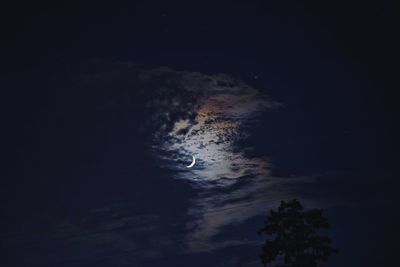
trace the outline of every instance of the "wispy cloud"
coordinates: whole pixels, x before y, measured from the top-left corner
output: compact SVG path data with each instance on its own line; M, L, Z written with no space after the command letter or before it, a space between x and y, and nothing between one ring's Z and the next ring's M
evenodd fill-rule
M160 126L154 135L154 143L153 147L156 155L160 157L166 168L178 170L176 178L191 181L193 186L199 189L198 197L193 199L192 206L188 212L195 219L188 225L186 238L187 250L193 252L201 252L244 242L237 240L227 240L217 243L211 241L213 236L217 235L223 226L240 222L259 214L261 203L276 198L282 199L281 191L265 196L263 188L272 184L275 180L271 177L267 158L250 157L244 152L247 147L237 150L237 142L245 140L250 133L249 128L256 122L259 114L269 109L277 108L281 105L243 82L227 75L206 75L198 73L178 72L168 69L159 69L148 75L148 78L169 73L168 77L174 77L169 81L176 85L179 92L173 98L167 97L153 100L151 104L160 106L160 114L156 114L157 122ZM189 170L185 166L192 156L196 156L197 160L196 166ZM178 112L179 116L170 116Z

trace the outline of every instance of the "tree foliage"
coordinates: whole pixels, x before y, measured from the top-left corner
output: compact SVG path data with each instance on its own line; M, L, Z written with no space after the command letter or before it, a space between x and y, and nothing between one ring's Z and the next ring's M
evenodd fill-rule
M262 248L260 256L262 263L266 266L275 262L277 267L316 267L319 262L328 260L329 256L333 253L337 253L337 251L331 247L331 241L328 236L320 234L319 230L324 229L328 229L330 226L321 209L314 209L306 211L298 200L295 199L287 202L282 201L277 211L271 210L263 228L259 230L258 234L269 236Z

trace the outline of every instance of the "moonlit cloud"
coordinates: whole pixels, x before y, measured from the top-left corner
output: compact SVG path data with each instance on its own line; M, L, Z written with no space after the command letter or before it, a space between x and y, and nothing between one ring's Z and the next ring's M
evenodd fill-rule
M179 85L184 94L188 93L194 97L177 97L172 100L163 99L157 100L156 104L163 106L161 115L156 115L160 120L164 118L170 125L163 123L155 134L155 143L154 148L161 151L160 155L167 162L166 167L183 170L185 166L184 162L189 160L191 155L195 156L198 161L195 168L188 172L181 172L177 178L188 179L206 185L208 181L226 181L239 178L249 174L268 174L267 161L260 159L249 159L241 152L235 151L234 146L237 141L246 137L247 133L246 128L249 119L253 118L266 109L278 106L276 102L272 101L249 86L226 75L203 75L196 73L173 72L180 75ZM179 111L183 114L171 122L171 115L179 109L184 109L185 105L188 109Z
M188 231L186 239L187 249L192 252L199 252L215 249L234 244L250 243L255 241L227 240L219 243L211 242L212 237L219 233L221 227L233 223L237 223L259 214L261 201L274 199L275 195L264 196L262 189L273 184L267 159L250 157L236 146L237 142L245 140L249 133L249 129L257 120L257 116L268 109L276 108L280 105L243 82L226 75L205 75L197 73L176 72L172 71L176 80L171 80L179 89L180 94L171 99L161 98L152 103L162 106L160 114L156 115L157 120L164 121L154 134L154 151L166 168L177 170L175 178L191 181L193 186L199 189L199 196L194 200L189 213L194 219L188 226ZM191 169L186 169L185 165L190 161L192 155L196 157L198 163ZM157 70L155 75L161 75L160 72L171 72L171 70ZM172 120L171 114L180 113ZM240 186L235 185L246 182Z

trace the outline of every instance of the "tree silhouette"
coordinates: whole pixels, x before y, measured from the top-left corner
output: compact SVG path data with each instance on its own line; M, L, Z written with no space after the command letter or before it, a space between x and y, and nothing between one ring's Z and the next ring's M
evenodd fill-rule
M260 235L264 234L273 238L267 240L263 246L260 256L262 263L266 266L275 262L277 267L316 267L318 262L327 261L329 257L332 253L337 253L337 251L331 247L331 241L329 237L317 232L321 229L328 229L330 226L326 218L324 217L321 209L314 209L306 211L298 200L294 199L288 202L282 201L277 211L271 210L270 214L267 219L263 228L258 231Z

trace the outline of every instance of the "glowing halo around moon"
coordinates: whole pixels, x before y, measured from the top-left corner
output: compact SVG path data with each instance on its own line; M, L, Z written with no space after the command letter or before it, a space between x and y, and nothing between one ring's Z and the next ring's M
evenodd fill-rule
M193 155L192 157L192 161L191 164L190 164L185 167L190 168L191 168L195 165L196 161L196 159Z

